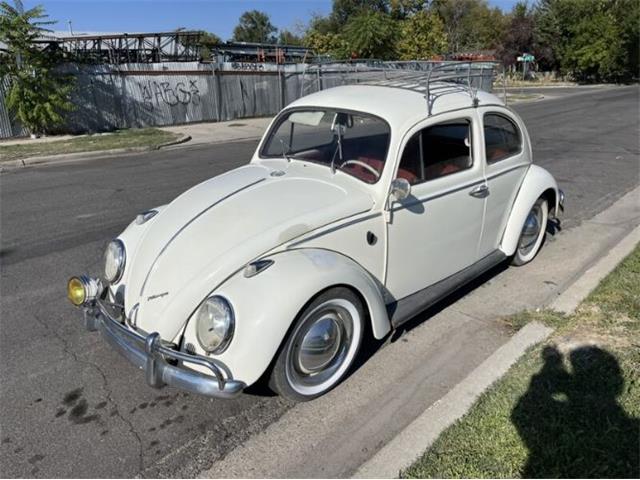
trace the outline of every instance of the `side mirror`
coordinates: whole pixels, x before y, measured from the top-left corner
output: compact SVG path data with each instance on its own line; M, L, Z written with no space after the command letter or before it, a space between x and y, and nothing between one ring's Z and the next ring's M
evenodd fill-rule
M401 201L405 199L410 195L411 191L411 186L407 179L401 178L396 178L391 182L391 186L390 195L393 200L397 201Z

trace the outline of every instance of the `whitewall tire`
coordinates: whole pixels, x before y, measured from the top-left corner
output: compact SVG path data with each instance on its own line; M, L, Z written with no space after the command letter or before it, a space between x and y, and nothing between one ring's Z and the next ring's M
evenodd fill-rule
M547 200L543 198L539 198L534 204L532 208L528 214L522 229L515 254L512 260L513 265L520 266L530 262L538 253L544 241L546 234L549 210Z
M298 316L288 337L279 352L271 373L269 386L280 395L294 401L307 401L322 395L330 390L340 382L353 364L359 350L363 338L365 313L362 303L357 295L346 287L334 287L320 294L307 305Z

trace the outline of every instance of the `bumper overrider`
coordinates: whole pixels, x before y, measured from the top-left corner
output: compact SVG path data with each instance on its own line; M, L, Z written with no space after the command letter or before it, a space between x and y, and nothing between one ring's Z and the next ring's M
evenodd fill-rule
M186 391L211 397L224 398L232 398L239 395L246 386L245 383L232 379L227 367L222 363L211 358L175 350L162 340L157 332L144 335L121 322L113 313L107 302L102 298L104 292L99 281L84 277L73 277L85 285L89 294L80 306L83 310L85 326L90 331L100 330L103 336L111 346L132 363L144 371L147 383L152 387L159 388L165 385L170 385ZM202 366L211 371L211 376L188 368L189 364Z

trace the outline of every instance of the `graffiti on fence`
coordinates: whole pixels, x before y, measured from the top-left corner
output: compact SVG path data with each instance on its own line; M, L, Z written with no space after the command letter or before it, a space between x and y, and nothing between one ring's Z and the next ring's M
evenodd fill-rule
M246 71L265 71L265 65L260 63L236 62L231 62L231 70Z
M164 104L171 106L175 106L179 104L186 105L193 104L195 107L201 103L200 91L197 84L197 80L179 81L173 85L167 81L160 81L150 80L140 85L142 98L146 105L152 108Z

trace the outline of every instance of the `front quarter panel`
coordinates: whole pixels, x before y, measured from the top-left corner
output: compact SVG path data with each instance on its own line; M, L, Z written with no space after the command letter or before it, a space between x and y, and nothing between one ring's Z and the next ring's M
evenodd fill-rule
M535 165L531 165L526 174L517 195L509 216L505 231L502 238L500 249L508 256L512 255L515 253L522 229L527 216L537 199L550 190L553 191L555 203L548 206L558 211L558 187L556 182L552 175L542 167Z
M243 271L239 271L214 292L229 300L234 310L236 322L234 336L226 351L213 357L226 364L234 378L242 381L249 385L257 381L267 368L276 354L296 316L315 295L332 286L345 285L357 290L364 299L372 324L374 336L380 339L391 330L385 306L378 286L371 276L354 261L333 251L317 249L298 249L283 252L269 257L276 263L254 277L245 278ZM205 354L196 337L195 316L191 317L185 329L183 342L192 344L198 354Z

